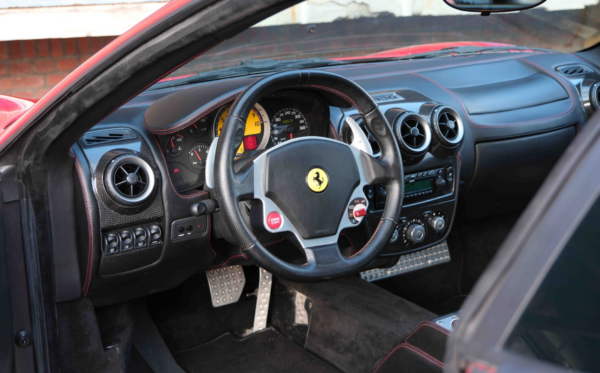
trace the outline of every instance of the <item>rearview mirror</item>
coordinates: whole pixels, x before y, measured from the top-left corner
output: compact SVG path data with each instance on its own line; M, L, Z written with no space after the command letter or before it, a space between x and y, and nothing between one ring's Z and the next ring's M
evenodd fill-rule
M502 12L517 11L535 7L545 2L547 0L443 0L446 4L454 8L465 11L486 13L497 12Z

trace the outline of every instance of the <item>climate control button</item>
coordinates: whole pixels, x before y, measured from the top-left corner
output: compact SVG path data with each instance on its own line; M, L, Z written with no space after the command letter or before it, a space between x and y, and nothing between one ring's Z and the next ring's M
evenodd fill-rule
M420 243L424 241L426 233L425 228L421 225L417 223L414 223L408 226L406 233L406 239L410 242L414 244Z

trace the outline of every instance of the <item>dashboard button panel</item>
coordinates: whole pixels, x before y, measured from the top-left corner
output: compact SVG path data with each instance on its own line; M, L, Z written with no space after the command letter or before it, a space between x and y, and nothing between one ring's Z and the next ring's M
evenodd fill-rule
M202 216L198 217L195 217L177 220L172 223L171 236L171 240L176 241L188 239L204 235L207 231L207 220L206 216Z

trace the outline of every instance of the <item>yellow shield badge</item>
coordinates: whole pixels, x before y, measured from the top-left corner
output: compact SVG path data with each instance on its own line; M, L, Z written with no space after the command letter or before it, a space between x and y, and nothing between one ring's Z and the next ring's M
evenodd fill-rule
M324 191L328 187L329 179L327 173L323 170L319 168L314 168L309 171L306 180L308 186L312 191L316 193L320 193Z

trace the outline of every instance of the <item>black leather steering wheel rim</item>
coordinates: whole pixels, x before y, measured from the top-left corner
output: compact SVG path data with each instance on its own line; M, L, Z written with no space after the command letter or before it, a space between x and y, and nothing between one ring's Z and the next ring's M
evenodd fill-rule
M370 95L355 83L339 75L318 70L296 70L269 75L255 82L243 91L233 103L225 120L217 146L215 157L215 188L220 207L228 226L243 252L252 258L256 264L281 278L301 282L318 281L341 277L355 273L373 261L388 242L398 223L403 199L403 171L401 155L391 127ZM271 254L257 239L246 223L239 208L239 201L253 199L255 194L255 184L254 161L247 164L243 169L235 173L233 166L236 152L244 138L246 119L253 105L265 96L275 91L302 88L333 93L358 109L369 131L377 141L381 149L381 155L378 159L361 152L357 156L357 161L361 167L361 176L369 184L384 184L387 191L387 202L377 228L369 241L361 250L349 257L342 257L336 245L329 244L306 248L308 263L304 265L297 265L286 262ZM265 177L261 174L255 177ZM355 155L356 150L351 148Z

